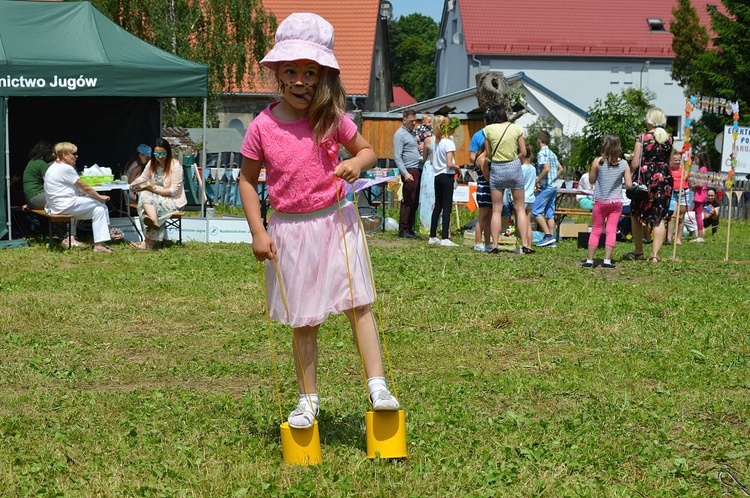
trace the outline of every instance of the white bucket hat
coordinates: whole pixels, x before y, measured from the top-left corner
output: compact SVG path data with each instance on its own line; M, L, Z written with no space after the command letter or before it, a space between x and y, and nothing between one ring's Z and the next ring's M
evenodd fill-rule
M275 37L275 43L273 49L260 61L264 66L273 68L277 64L281 62L292 61L304 59L312 60L320 65L340 71L338 63L333 53L334 41L334 30L330 23L316 14L310 13L291 13L278 27Z

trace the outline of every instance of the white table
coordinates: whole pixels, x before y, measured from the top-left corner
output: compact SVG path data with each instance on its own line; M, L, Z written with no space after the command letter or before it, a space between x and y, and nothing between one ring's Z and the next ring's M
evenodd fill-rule
M110 196L109 206L111 209L129 220L140 240L142 240L138 227L133 219L130 215L129 203L127 201L127 194L130 189L129 184L120 180L94 185L91 187L98 192L106 192L118 190L122 192L122 197L120 203L121 207L124 202L125 208L117 207L115 205L112 201L112 197Z

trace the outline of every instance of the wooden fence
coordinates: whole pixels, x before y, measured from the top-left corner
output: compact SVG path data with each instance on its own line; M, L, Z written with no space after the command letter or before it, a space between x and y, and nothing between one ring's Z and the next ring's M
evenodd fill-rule
M402 124L402 116L384 113L362 113L362 135L372 146L378 158L393 160L393 135ZM454 141L456 145L456 162L460 165L469 165L469 144L474 133L485 125L481 119L474 119L470 120L464 115L457 115L461 122L460 126L454 131Z

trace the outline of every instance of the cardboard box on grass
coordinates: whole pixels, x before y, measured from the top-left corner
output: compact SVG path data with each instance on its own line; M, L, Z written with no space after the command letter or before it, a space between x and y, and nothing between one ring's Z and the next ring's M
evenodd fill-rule
M589 228L588 224L582 223L561 223L558 229L560 239L561 238L577 238L579 232L587 232Z

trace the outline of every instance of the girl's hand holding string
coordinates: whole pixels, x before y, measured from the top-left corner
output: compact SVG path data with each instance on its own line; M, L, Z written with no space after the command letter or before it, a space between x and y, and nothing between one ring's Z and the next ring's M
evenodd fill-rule
M335 176L341 178L347 182L351 184L359 178L361 174L361 169L359 165L352 159L347 160L343 161L338 165L334 171Z
M275 245L266 231L253 237L252 247L255 258L259 261L272 260L276 258L276 249Z

